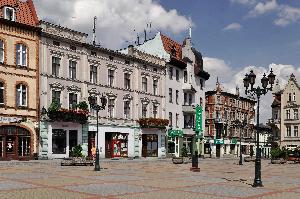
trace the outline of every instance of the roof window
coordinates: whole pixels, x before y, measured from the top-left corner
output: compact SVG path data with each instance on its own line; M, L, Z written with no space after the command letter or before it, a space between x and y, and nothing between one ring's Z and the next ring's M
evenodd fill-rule
M15 21L16 17L15 13L15 9L11 7L6 7L6 6L3 8L4 18L11 21Z

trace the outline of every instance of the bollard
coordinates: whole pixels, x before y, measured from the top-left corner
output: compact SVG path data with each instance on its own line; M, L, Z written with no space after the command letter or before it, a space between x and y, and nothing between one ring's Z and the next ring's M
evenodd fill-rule
M190 171L196 172L200 172L200 168L198 166L198 153L199 152L195 151L195 155L192 155L192 168L191 166Z

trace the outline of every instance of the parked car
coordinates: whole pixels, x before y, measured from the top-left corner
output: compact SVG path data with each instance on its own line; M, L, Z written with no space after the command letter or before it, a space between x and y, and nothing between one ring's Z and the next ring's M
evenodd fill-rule
M290 161L294 161L294 163L295 163L299 162L300 164L300 153L298 152L294 153L292 153L288 154L288 156L287 160Z

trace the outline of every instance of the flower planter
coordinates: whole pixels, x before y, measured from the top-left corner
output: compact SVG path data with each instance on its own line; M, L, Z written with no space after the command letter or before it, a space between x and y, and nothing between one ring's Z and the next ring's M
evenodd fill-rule
M173 157L172 160L173 164L183 164L184 161L183 157Z
M255 162L255 157L253 156L254 157L248 156L246 157L244 157L244 161L247 162Z
M93 166L94 162L92 159L88 159L84 157L72 157L70 158L64 158L61 163L61 166Z
M282 158L278 158L280 159L271 159L271 163L274 164L283 164L287 162L288 161Z

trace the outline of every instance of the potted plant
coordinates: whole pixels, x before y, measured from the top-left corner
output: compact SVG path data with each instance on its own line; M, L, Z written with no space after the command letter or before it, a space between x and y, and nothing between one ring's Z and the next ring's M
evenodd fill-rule
M285 149L281 149L279 147L271 149L271 163L274 164L282 164L286 162L287 157L287 153Z

